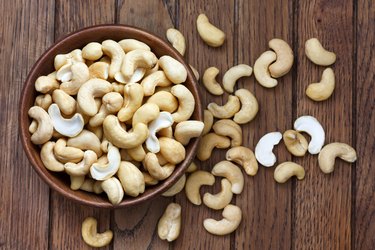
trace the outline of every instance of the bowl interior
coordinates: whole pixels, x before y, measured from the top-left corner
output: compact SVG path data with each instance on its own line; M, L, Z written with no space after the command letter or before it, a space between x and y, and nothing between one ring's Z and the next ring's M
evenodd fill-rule
M190 119L202 121L202 109L196 81L189 67L184 61L180 54L164 41L156 36L137 28L121 25L102 25L88 28L75 32L62 39L57 42L42 55L35 64L28 76L21 96L19 117L21 138L26 154L34 168L42 179L51 187L58 192L66 197L84 204L97 207L110 208L124 207L137 204L144 201L149 200L157 196L166 190L178 180L195 156L199 138L193 139L186 147L186 159L180 164L176 168L172 175L167 179L154 186L147 187L144 193L137 197L124 196L124 200L120 204L113 206L108 200L105 194L98 195L79 190L75 191L71 190L69 176L64 173L55 173L50 171L45 168L40 158L40 146L35 145L31 142L28 127L31 121L27 113L30 107L33 106L35 98L38 94L34 88L34 84L37 78L42 75L46 75L54 71L54 58L57 54L66 53L78 48L83 48L88 42L101 42L107 39L111 39L117 41L128 38L137 39L149 45L154 53L159 57L163 55L169 55L183 63L187 70L188 76L185 85L192 93L196 101L194 113Z

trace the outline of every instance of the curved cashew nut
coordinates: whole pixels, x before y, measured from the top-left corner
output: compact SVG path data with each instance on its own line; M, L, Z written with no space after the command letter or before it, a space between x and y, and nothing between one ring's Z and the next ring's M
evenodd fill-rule
M191 138L199 137L203 131L204 123L200 121L188 120L189 121L184 121L177 124L175 128L175 132L174 135L177 141L178 141L184 145L188 144Z
M84 129L81 133L74 137L68 139L67 142L67 146L72 147L74 147L83 150L93 150L99 158L102 154L102 152L100 147L101 143L98 137L92 132Z
M66 172L67 173L72 176L80 176L84 177L87 173L88 175L91 165L94 164L97 160L97 156L95 152L90 150L88 150L84 152L83 160L80 162L76 164L76 163L69 162L65 163L64 168ZM79 189L81 187L79 187L75 189Z
M142 104L143 99L144 95L143 89L141 85L137 83L130 83L124 86L124 99L123 108L120 109L117 115L119 120L123 122L130 120L133 116L133 115L136 111Z
M269 67L277 58L277 56L275 52L271 51L267 51L260 55L260 57L255 61L254 68L254 75L259 84L267 88L271 88L275 87L278 83L276 79L272 78L269 71Z
M73 118L67 119L63 118L57 105L58 104L51 104L48 110L48 113L52 121L53 126L56 131L65 136L70 137L74 137L80 133L83 129L84 125L84 121L82 115L78 113L71 117Z
M223 120L218 120L212 127L214 131L217 135L225 136L231 138L231 147L241 146L242 142L242 130L240 126L233 121L229 119L221 119Z
M231 185L231 189L234 194L239 194L242 192L244 184L244 178L242 173L239 167L236 166L236 165L229 161L221 161L214 166L211 172L213 175L218 176L224 177L230 181Z
M159 108L156 104L150 103L144 103L134 114L132 120L132 126L134 127L139 123L147 124L159 117L160 112Z
M56 55L56 56L54 60L54 66L56 71L58 71L62 66L76 63L81 62L85 62L85 61L82 56L82 52L80 49L76 49L66 54L62 54Z
M315 101L322 101L328 99L333 93L335 86L335 78L334 71L330 68L328 68L323 71L321 81L317 83L313 83L308 86L306 90L306 95L311 99Z
M125 53L121 47L118 43L112 40L106 40L102 42L102 50L105 54L111 58L111 62L109 66L109 77L114 78L115 74L120 71L123 60L125 56Z
M126 151L128 155L132 159L139 162L143 161L146 155L146 153L142 145L140 145L134 148L128 149Z
M223 78L223 86L225 90L229 93L233 93L234 89L234 86L239 78L247 76L251 76L252 72L252 68L248 65L244 64L240 64L230 68L224 75Z
M212 113L214 117L221 119L225 119L233 117L240 109L240 102L238 97L237 96L229 95L227 103L222 106L217 105L219 104L213 103L208 104L207 109Z
M307 133L311 136L311 140L308 146L308 150L310 154L318 154L323 146L324 144L325 138L325 134L324 130L322 126L316 118L311 116L300 116L294 123L294 129L298 131L302 131Z
M288 44L288 43L281 39L275 38L270 40L268 44L270 48L274 51L275 51L276 55L277 58L275 62L269 66L269 71L272 77L277 78L283 76L289 72L292 67L294 59L292 50Z
M171 43L174 48L183 56L185 53L186 48L185 39L181 32L178 30L173 28L169 28L166 33L167 40Z
M200 161L204 161L209 159L211 155L212 151L215 147L218 148L226 148L230 147L230 139L226 137L218 135L214 133L208 133L201 138L197 152L197 157Z
M145 168L152 177L158 180L163 180L169 177L173 172L175 168L175 164L168 163L162 166L159 163L157 156L153 153L148 152L150 153L147 153L145 158L143 162L143 164Z
M293 176L296 176L298 180L302 180L305 176L305 172L304 168L300 165L293 162L286 162L279 164L275 169L274 174L274 178L276 182L280 183L284 183L288 180Z
M258 164L254 154L253 151L246 147L240 146L236 147L234 147L228 150L226 154L226 160L235 162L236 163L242 166L247 174L251 176L255 176L258 170Z
M31 135L31 141L35 144L43 144L50 140L52 138L53 132L53 123L50 117L46 111L42 108L38 106L34 106L29 109L28 114L30 118L34 119L37 123L37 128L35 132Z
M219 69L215 67L210 67L206 69L203 75L203 84L207 90L208 91L212 94L215 95L222 95L224 92L222 88L219 83L215 80L216 77L219 73Z
M175 203L170 203L167 207L162 216L159 220L158 225L158 234L161 240L166 240L169 242L173 241L178 238L179 234L180 234L181 222L181 207L179 204Z
M159 70L152 73L147 76L142 80L141 84L143 88L145 97L146 96L152 96L155 92L156 85L157 86L166 87L171 85L172 83L167 77L164 71Z
M169 197L173 196L181 192L185 186L186 180L186 175L184 174L178 181L165 192L162 195L162 196Z
M43 108L44 110L48 110L49 107L52 103L52 98L50 94L45 94L43 95L38 95L35 100L34 105Z
M169 92L165 91L159 91L157 92L151 96L149 98L146 103L153 103L157 105L161 111L165 111L171 113L173 113L178 107L178 102L176 98Z
M89 125L93 127L97 127L102 125L104 120L107 115L116 113L122 108L123 102L123 100L122 95L116 92L110 92L106 94L105 94L102 99L102 104L97 114L90 118L89 123Z
M222 213L223 219L219 221L209 218L210 219L205 219L203 223L205 229L210 233L216 235L226 235L231 233L236 230L241 222L242 218L242 212L240 208L234 205L230 204L224 208L224 209Z
M106 180L101 183L101 186L103 190L107 195L109 200L113 205L117 205L122 201L124 194L124 192L120 182L116 177L112 177Z
M90 173L93 179L101 181L104 180L108 179L114 175L115 175L119 168L121 160L121 156L118 148L114 146L111 144L109 144L107 156L108 162L107 164L94 163L90 168Z
M166 128L171 127L173 123L173 119L170 113L166 112L160 112L159 116L155 120L150 123L148 128L149 130L149 135L145 142L146 144L147 149L152 153L158 153L160 150L160 144L158 138L156 137L156 133L164 128Z
M35 82L35 88L37 91L42 93L45 94L59 88L59 84L57 80L51 77L47 76L39 76Z
M335 53L327 51L322 45L318 39L316 38L311 38L305 42L305 53L308 58L314 63L318 65L324 66L328 66L332 64L336 61L336 57Z
M151 51L151 49L147 44L135 39L124 39L118 42L120 46L121 46L125 53L127 53L133 50L139 49L144 50Z
M225 178L221 180L221 190L218 194L213 195L209 193L205 193L203 197L203 203L208 207L215 210L219 210L224 208L225 207L231 202L233 195L232 191L231 190L231 183Z
M91 217L87 217L83 222L81 231L83 240L90 246L95 247L103 247L110 244L111 241L113 237L113 234L111 230L108 230L103 233L98 234L97 231L97 221L95 218Z
M233 119L236 123L240 124L244 124L249 122L252 121L258 112L259 108L258 102L256 98L249 90L245 89L240 89L235 92L235 97L236 95L239 99L241 104L241 109L235 114Z
M215 181L215 177L210 173L206 171L204 171L198 170L189 175L186 182L185 189L186 196L191 203L195 205L200 205L202 202L201 197L199 192L201 186L206 185L212 186L213 185Z
M266 167L270 167L274 165L276 161L276 157L274 153L272 151L274 147L274 146L278 144L282 138L282 134L279 132L271 132L266 134L260 139L255 148L255 156L258 162L264 166Z
M200 14L197 19L197 29L200 36L208 45L214 47L218 47L220 46L224 43L225 39L225 33L210 23L208 17L204 14Z
M82 50L82 57L85 59L93 61L99 60L103 55L102 46L100 43L96 42L89 42Z
M133 164L131 162L123 161L120 165L117 175L121 183L125 193L126 194L133 197L137 197L137 196L145 191L145 183L143 175L141 171Z
M206 134L211 130L214 120L214 118L212 114L209 110L204 110L204 127L202 132L202 136Z
M58 139L54 147L54 154L57 160L63 163L72 162L72 163L76 163L81 161L84 155L84 152L80 149L72 147L66 146L67 141L65 139L61 138L59 139Z
M190 91L185 86L181 85L176 85L171 88L171 93L178 99L179 105L177 111L172 114L172 115L174 122L178 123L179 122L188 120L190 118L194 111L195 105L195 101L194 97Z
M176 165L184 160L186 155L185 147L179 142L173 139L165 137L161 137L160 139L159 137L160 148L160 152L161 154L168 162Z
M71 96L67 94L67 93L60 89L55 89L52 94L52 98L53 102L57 104L62 113L66 114L64 115L69 115L73 114L76 110L77 101Z
M163 69L165 74L170 81L176 84L182 83L186 81L187 75L187 71L183 64L170 56L165 55L159 58L159 67Z
M44 166L49 170L55 172L60 172L64 171L64 164L58 161L55 156L54 153L55 142L49 141L42 146L40 153L41 161L42 161Z
M99 62L101 61L91 64L88 68L89 70L89 74L90 78L99 78L105 80L107 80L109 76L109 64L104 62ZM123 88L123 85L122 86Z
M332 143L328 144L325 146L323 148L320 152L318 158L319 165L321 170L326 174L330 173L334 171L334 165L336 157L338 157L343 160L349 162L355 162L357 158L356 152L355 149L348 145L344 143L339 143L335 142L337 143Z
M71 74L71 80L67 81L65 81L60 85L60 89L70 95L76 95L78 92L80 88L85 82L89 80L90 74L89 69L85 63L81 62L73 64L70 68L70 70L67 74ZM64 68L60 69L61 70Z
M153 68L158 61L157 56L156 58L155 54L150 51L145 50L141 49L136 49L127 53L124 57L121 68L121 72L125 78L126 80L130 80L132 77L134 73L137 68L142 68L149 69Z
M304 136L300 133L294 130L288 130L284 132L283 137L284 143L290 153L295 156L304 156L307 151L308 145L308 143Z

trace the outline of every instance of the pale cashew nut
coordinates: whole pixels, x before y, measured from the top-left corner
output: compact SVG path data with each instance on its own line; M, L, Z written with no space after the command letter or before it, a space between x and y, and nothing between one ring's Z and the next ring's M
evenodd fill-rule
M117 205L122 201L124 194L123 188L119 180L115 177L112 177L106 180L101 183L101 186L103 190L107 195L109 200L113 205Z
M174 48L183 56L185 53L186 48L185 39L181 32L178 30L173 28L169 28L166 33L167 40L171 43Z
M209 110L204 110L204 127L202 132L202 136L210 132L211 129L214 121L214 118L212 114Z
M125 56L125 53L121 47L118 43L112 40L106 40L102 42L102 50L105 54L111 58L111 62L109 66L109 77L114 78L115 74L120 71L123 60Z
M90 76L89 69L85 63L81 62L72 65L70 69L71 75L72 75L71 80L67 81L65 81L60 85L60 89L70 95L76 95L78 92L81 86L87 81L88 81Z
M197 22L197 29L200 36L204 41L204 42L210 46L214 47L218 47L222 45L224 43L225 39L225 33L210 23L208 17L204 14L200 14L197 19L196 24Z
M145 185L148 186L152 186L158 184L159 181L155 178L151 176L148 172L142 172L144 179Z
M208 207L215 210L219 210L224 208L225 207L231 202L233 195L232 191L231 190L231 183L225 178L221 180L221 190L218 194L213 195L209 193L205 193L203 197L203 203Z
M37 128L35 132L31 135L31 141L35 144L43 144L50 140L52 138L53 132L53 123L50 117L46 111L42 108L38 106L34 106L29 109L28 114L30 118L34 119L37 123Z
M90 173L93 179L101 181L111 178L112 176L116 174L119 168L121 160L121 156L118 148L114 146L111 144L109 144L107 156L108 162L107 164L94 163L90 168Z
M177 111L172 114L172 115L174 122L178 123L179 122L188 120L190 118L194 111L195 105L195 101L194 97L190 91L185 86L181 85L176 85L171 88L171 93L178 99L179 105Z
M159 107L160 111L165 111L171 113L173 113L178 107L178 102L176 98L169 92L165 91L158 91L149 98L146 103L153 103L157 105Z
M67 94L67 93L60 89L55 89L52 94L52 98L53 102L57 104L59 107L62 113L66 114L64 115L69 115L73 114L76 110L77 101L71 96Z
M214 133L208 133L202 137L198 147L197 153L197 157L200 161L204 161L209 159L214 148L221 148L221 149L230 147L230 139L226 137L218 135Z
M68 162L77 163L81 161L84 155L84 152L80 149L72 147L66 146L67 141L63 138L59 138L61 139L58 139L54 147L54 154L56 158L59 162L66 163Z
M334 71L330 68L326 68L322 74L321 82L309 84L306 90L306 95L311 99L315 101L322 101L328 99L333 93L335 86L335 78Z
M90 78L99 78L105 80L107 80L109 76L109 64L104 62L96 62L89 66L89 74ZM123 85L122 86L123 88Z
M300 133L294 130L288 130L284 132L283 137L284 143L287 149L292 155L297 156L304 156L307 151L308 145L308 143L305 137Z
M165 137L161 137L160 139L159 137L160 148L160 152L163 157L170 163L175 164L175 165L181 162L185 159L186 153L185 147L179 142L173 139Z
M240 168L231 162L229 161L221 161L215 165L211 171L212 175L224 177L230 181L231 185L231 189L234 194L239 194L242 192L244 185L244 177L242 173Z
M181 207L179 204L175 203L170 203L167 207L162 216L159 220L158 225L158 232L159 238L163 240L167 240L169 242L173 241L178 238L179 234L180 234L181 224Z
M109 245L112 240L113 236L112 230L108 230L103 233L97 233L97 221L95 218L91 217L87 217L83 222L81 231L83 240L90 246L93 247L103 247Z
M274 174L274 178L276 182L280 183L284 183L288 180L293 176L296 176L298 180L302 180L305 176L305 172L304 168L300 165L296 163L292 162L286 162L279 164L275 169Z
M60 172L64 171L64 164L58 161L55 156L54 153L55 142L49 141L42 146L40 153L41 161L42 161L44 166L49 170L55 172Z
M144 167L152 177L158 180L163 180L169 177L173 172L175 168L175 165L171 163L168 163L162 166L160 164L157 157L154 153L147 153L145 158L143 162Z
M185 190L186 196L191 203L195 205L200 205L202 202L200 194L200 187L204 185L208 185L211 186L213 185L215 181L215 177L210 173L206 171L203 171L199 170L192 173L192 174L188 176L185 186Z
M70 178L70 183L71 181L70 188L73 190L79 190L83 184L85 180L85 176L75 176L71 175Z
M102 46L100 43L96 42L89 42L82 50L82 57L85 59L93 61L99 60L103 55Z
M82 115L78 113L77 113L69 119L67 119L63 118L60 112L60 110L57 104L51 104L48 110L48 113L51 119L54 129L59 133L65 136L70 137L74 137L80 133L83 129L84 125L84 121Z
M297 118L295 122L294 123L294 129L298 131L302 131L307 133L311 136L311 140L308 146L308 150L310 154L318 154L323 146L324 145L325 137L325 132L322 126L316 118L311 116L302 116L298 118Z
M216 77L219 73L219 69L215 67L210 67L206 69L203 75L203 84L207 90L208 91L212 94L215 95L222 95L224 92L222 88L219 83L215 80Z
M184 145L188 144L191 138L199 137L203 131L204 123L200 121L188 120L189 121L184 121L177 124L175 128L175 132L174 135L177 141L178 141Z
M197 166L194 162L191 162L191 163L186 170L186 173L192 173L196 171L197 171L198 167Z
M74 147L83 150L93 150L99 158L102 154L101 147L100 149L101 143L98 137L92 132L84 129L81 133L74 137L68 139L67 142L67 146L72 147Z
M52 103L52 98L50 94L46 94L42 95L38 95L35 100L34 105L42 108L47 111L49 107Z
M144 103L134 114L132 120L132 126L134 127L139 123L147 124L156 119L157 119L160 113L159 107L156 104L152 103Z
M271 88L275 87L278 83L276 79L272 78L269 71L269 67L277 58L277 56L275 52L271 51L267 51L260 55L260 57L255 61L254 68L254 75L259 84L267 88Z
M164 112L160 112L159 116L153 121L150 123L148 128L149 130L149 135L145 142L146 144L147 149L152 153L158 153L160 150L160 144L158 138L156 137L156 133L162 130L162 129L171 127L173 123L173 119L170 113L163 111Z
M147 44L135 39L124 39L118 42L120 46L121 46L125 53L127 53L133 50L139 49L144 50L151 51L151 49Z
M126 194L133 197L137 197L138 195L143 193L145 190L145 183L143 175L141 171L133 164L131 162L123 161L120 165L117 175L121 183L125 193Z
M242 212L240 208L234 205L230 204L224 208L224 209L222 213L223 219L219 221L209 218L210 219L205 219L203 223L204 228L210 233L216 235L226 235L231 233L235 231L238 227L241 222L242 218Z
M104 120L107 115L116 113L122 108L123 104L123 100L122 95L116 92L110 92L106 94L105 94L102 99L102 104L97 114L90 118L89 123L90 126L96 127L102 125L102 124Z
M264 166L269 167L273 166L276 162L276 157L274 153L272 152L274 147L274 146L278 144L282 138L282 134L279 132L270 132L261 137L261 138L258 142L255 148L255 156L258 162Z
M134 160L139 162L143 161L146 155L146 153L142 145L140 145L134 148L131 148L126 150L127 154Z
M242 130L240 126L233 121L229 119L221 119L223 120L218 120L212 127L214 131L217 135L225 136L231 138L231 147L241 146L242 142Z
M330 173L334 171L334 165L336 157L338 157L343 160L351 163L356 161L357 157L355 149L348 145L344 143L339 143L335 142L337 143L332 143L328 144L325 146L323 148L320 152L318 158L319 165L321 170L326 174Z
M186 180L186 175L184 174L178 181L165 192L161 195L163 196L168 197L174 196L182 191L185 186Z
M152 73L147 76L142 80L141 84L143 88L145 97L146 96L152 96L155 92L156 85L157 86L166 87L171 85L172 83L167 77L164 71L159 70Z
M222 106L220 106L216 103L212 103L208 104L207 109L212 113L214 117L221 119L225 119L233 117L240 109L240 102L238 97L237 96L229 95L227 103Z
M77 163L67 162L64 166L65 172L72 176L76 176L74 177L80 176L84 177L87 173L88 175L91 165L94 164L97 160L97 156L95 152L90 150L88 150L84 152L83 160L81 162ZM80 189L80 186L77 188L76 189Z
M327 51L322 45L318 39L316 38L311 38L305 42L305 53L308 58L315 64L323 66L328 66L336 62L336 57L335 53Z
M235 84L239 78L247 76L251 76L252 72L252 68L248 65L244 64L240 64L230 68L224 75L223 78L223 86L225 90L229 93L233 93Z
M241 104L241 109L234 115L233 120L238 124L244 124L249 122L252 121L258 112L259 108L258 102L256 98L249 90L245 89L240 89L235 92L235 97L236 95L239 99Z
M288 43L281 39L275 38L270 40L268 44L271 49L276 53L276 58L277 58L275 62L269 66L269 71L272 77L277 78L283 76L289 72L292 67L294 59L292 50L288 44Z
M35 87L36 91L40 92L44 94L45 94L59 88L59 84L57 80L51 77L47 76L39 76L35 82Z
M165 74L170 81L176 84L182 83L186 81L187 75L187 71L183 64L170 56L165 55L159 58L159 67L163 69Z
M120 109L117 115L119 120L123 122L130 120L133 116L134 113L142 104L143 99L144 95L143 89L141 85L137 83L130 83L124 86L124 99L123 108Z
M153 68L158 61L157 56L156 58L155 54L150 51L145 50L141 49L136 49L127 53L124 57L121 68L121 72L125 78L125 80L130 80L132 77L137 68L142 68L149 69Z
M235 162L236 163L242 166L247 174L247 175L254 176L257 174L258 168L258 163L253 152L253 151L246 147L240 146L236 147L234 147L228 150L226 154L226 160Z

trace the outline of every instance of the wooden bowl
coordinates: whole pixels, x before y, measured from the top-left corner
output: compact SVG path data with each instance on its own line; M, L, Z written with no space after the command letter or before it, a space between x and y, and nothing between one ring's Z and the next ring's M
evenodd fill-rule
M103 208L118 208L131 206L157 197L175 183L184 173L186 169L195 157L198 144L199 138L192 140L186 148L186 158L182 163L178 165L173 173L168 179L161 181L158 185L146 187L145 192L137 197L130 197L125 195L123 201L119 204L115 206L110 203L104 193L100 195L79 190L75 191L71 190L69 176L65 173L57 173L47 170L44 166L40 158L40 147L34 144L30 141L31 136L28 130L31 120L28 116L28 110L34 103L35 98L38 94L34 88L34 84L37 78L42 75L46 75L54 71L54 59L57 54L66 53L78 48L82 48L90 42L101 42L107 39L111 39L118 41L127 38L133 38L142 41L149 45L154 53L159 57L163 55L169 55L181 62L187 70L188 74L185 85L192 93L196 102L194 112L191 119L202 121L202 112L201 103L197 87L197 82L189 66L175 49L159 37L143 30L133 27L122 25L100 25L86 28L70 34L57 42L44 53L38 60L30 71L23 89L20 101L19 119L21 138L25 152L34 169L45 182L53 189L64 196L85 205Z

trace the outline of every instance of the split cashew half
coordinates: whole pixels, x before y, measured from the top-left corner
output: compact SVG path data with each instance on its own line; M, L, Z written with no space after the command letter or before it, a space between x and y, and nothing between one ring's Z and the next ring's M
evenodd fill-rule
M185 186L185 190L186 196L191 203L195 205L200 205L202 202L201 197L199 192L201 186L206 185L212 186L213 185L215 181L215 177L210 173L205 171L198 170L198 171L193 172L187 179Z
M133 197L137 197L140 193L141 195L145 190L145 183L144 178L142 173L135 165L130 162L124 161L122 161L118 170L118 171L117 175L121 183L125 193L126 194Z
M179 204L175 203L170 203L167 207L161 218L159 219L158 226L158 234L161 240L166 240L169 242L173 241L178 238L179 234L180 234L181 224L181 207Z
M174 135L177 141L178 141L184 145L187 145L192 138L198 137L201 135L204 125L204 123L200 121L188 120L189 121L184 121L177 124L175 128L175 132Z
M67 119L63 118L60 112L60 110L57 104L51 104L49 108L48 109L48 113L51 119L54 129L59 133L65 136L70 137L74 137L78 135L83 129L84 125L84 121L82 115L78 113L77 113L69 119Z
M107 164L94 163L90 168L90 173L93 179L101 181L109 179L111 177L116 174L120 166L121 160L121 156L118 148L114 146L110 144L109 143L107 156L108 162Z
M181 32L178 30L173 28L169 28L166 33L167 40L171 43L174 48L183 56L185 53L186 48L185 39Z
M217 135L216 133L208 133L202 137L198 147L197 153L197 157L200 161L204 161L209 159L211 155L214 148L221 148L221 149L230 147L230 139L224 136Z
M274 153L272 151L274 147L274 146L278 144L282 138L282 134L279 132L271 132L266 134L260 139L255 148L255 156L258 162L264 166L269 167L273 166L276 162L276 157Z
M310 135L311 139L310 143L308 145L308 150L310 154L318 154L323 146L324 144L325 138L325 134L324 130L322 126L316 118L311 116L302 116L298 118L297 118L295 122L294 123L294 129L298 131L302 131L307 133Z
M118 43L112 40L106 40L102 42L102 49L105 54L111 58L111 62L109 66L109 76L110 78L114 78L115 74L120 71L125 55L125 53L121 47Z
M252 68L248 65L244 64L240 64L230 68L224 75L223 78L223 86L225 90L229 93L233 93L236 82L239 78L247 76L251 76L252 72Z
M227 151L226 156L226 160L235 162L243 167L245 171L248 175L253 176L257 174L258 168L258 163L253 152L253 151L246 147L240 146L236 147L233 147Z
M318 159L319 164L320 168L323 172L327 174L333 172L334 170L334 166L336 157L338 157L343 160L351 163L356 161L357 157L355 149L348 145L344 143L339 143L335 142L337 143L332 143L325 145L319 154Z
M271 77L269 70L270 65L277 59L277 56L275 52L271 51L267 51L260 55L260 57L255 61L254 68L254 75L259 84L267 88L271 88L275 87L278 83L277 80Z
M203 84L207 90L208 91L212 94L215 95L222 95L224 92L222 88L219 83L215 80L216 77L219 73L219 69L215 67L211 67L206 69L203 75Z
M294 130L288 130L284 132L283 137L284 143L290 153L295 156L304 156L307 151L308 145L308 143L305 137L300 133Z
M324 66L328 66L336 62L336 57L335 53L327 51L322 45L318 39L316 38L311 38L305 42L305 53L308 58L314 63L318 65Z
M217 105L219 104L213 103L209 103L207 107L208 110L212 113L214 117L221 119L225 119L233 117L240 109L240 102L238 97L237 96L229 95L227 103L222 106Z
M288 43L281 39L275 38L270 40L268 44L271 49L276 53L276 61L269 66L269 71L272 77L277 78L283 76L289 72L292 67L294 59L293 54L293 52Z
M213 175L218 176L224 177L230 181L231 185L231 189L234 194L239 194L242 192L244 185L244 177L242 173L240 168L231 162L229 161L221 161L214 166L211 172Z
M209 218L210 219L205 219L203 223L205 229L210 233L216 235L226 235L231 233L236 230L241 222L242 218L242 212L240 208L234 205L230 204L224 208L224 209L222 213L223 219L219 221Z
M81 231L83 240L90 246L93 247L103 247L109 245L112 240L113 236L112 230L108 230L103 233L97 233L97 220L92 217L88 217L83 221Z
M101 183L101 186L103 190L107 195L109 200L113 205L117 205L122 201L124 194L123 188L119 180L115 177L112 177L106 180Z
M165 192L161 195L163 196L168 197L174 196L182 191L185 186L186 180L186 176L184 173L176 183Z
M220 46L224 43L225 39L225 33L210 23L208 17L204 14L200 14L197 19L196 24L197 22L197 29L200 36L208 45L214 47L218 47Z
M53 123L50 117L46 111L42 108L38 106L34 106L29 109L28 113L29 117L33 119L37 122L37 126L36 130L31 136L31 141L35 144L43 144L47 142L52 138L54 127L53 128Z
M195 100L193 95L192 94L189 90L189 89L184 86L185 85L176 85L171 88L171 93L178 99L179 105L177 111L172 114L172 115L174 122L178 123L179 122L188 120L190 118L194 111L195 105Z
M241 108L234 116L232 120L238 124L244 124L249 122L252 121L258 112L259 108L258 102L256 98L249 90L245 89L240 89L235 92L235 97L236 95L239 99L241 104Z
M225 136L231 138L231 147L241 146L242 142L242 131L241 127L232 120L228 119L221 119L223 120L218 120L212 127L214 131L217 135Z
M276 182L280 183L284 183L288 180L293 176L296 176L298 180L302 180L305 176L305 172L304 168L300 165L293 162L286 162L279 164L275 169L274 174L274 178Z
M321 81L317 83L313 83L308 86L306 90L306 95L311 99L315 101L322 101L328 99L333 93L335 86L335 77L334 72L331 68L327 68L323 71Z
M215 210L219 210L224 208L225 207L231 202L233 195L232 191L231 190L231 184L227 179L223 178L221 181L221 190L218 194L213 195L209 193L205 193L203 197L203 203L208 207Z

